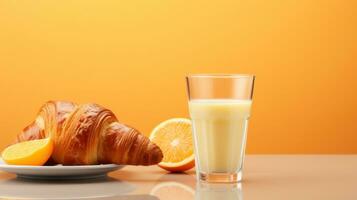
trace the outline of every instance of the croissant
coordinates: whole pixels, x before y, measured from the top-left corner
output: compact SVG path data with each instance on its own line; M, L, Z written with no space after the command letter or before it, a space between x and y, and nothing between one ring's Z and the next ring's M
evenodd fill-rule
M47 138L50 137L54 143L54 150L52 154L52 160L56 163L67 165L84 165L113 163L117 164L140 165L151 165L159 163L163 159L163 154L159 147L135 129L120 123L111 111L97 104L86 104L78 105L74 103L65 101L49 101L42 106L35 121L25 128L17 137L16 142Z

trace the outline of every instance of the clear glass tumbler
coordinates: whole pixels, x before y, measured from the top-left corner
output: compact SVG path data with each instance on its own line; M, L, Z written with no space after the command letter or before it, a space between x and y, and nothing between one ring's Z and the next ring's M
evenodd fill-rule
M196 167L196 171L198 179L208 182L220 182L225 183L238 182L242 180L242 173L246 142L248 121L250 116L254 83L255 76L251 75L229 74L225 75L205 74L198 74L186 76L189 100L189 111L193 126L193 132L195 151Z

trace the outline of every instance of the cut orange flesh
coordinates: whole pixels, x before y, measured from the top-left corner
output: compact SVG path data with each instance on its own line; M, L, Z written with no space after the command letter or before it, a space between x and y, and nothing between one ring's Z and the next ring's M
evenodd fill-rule
M180 172L185 171L190 169L195 166L194 157L191 122L189 119L181 118L174 118L169 120L168 120L161 123L151 132L150 136L150 140L157 144L161 149L164 155L163 160L158 165L162 168L172 172Z
M45 139L43 139L27 141L15 144L8 147L2 152L2 159L3 159L5 163L12 165L34 165L39 166L45 164L52 154L54 145L52 140L49 138Z

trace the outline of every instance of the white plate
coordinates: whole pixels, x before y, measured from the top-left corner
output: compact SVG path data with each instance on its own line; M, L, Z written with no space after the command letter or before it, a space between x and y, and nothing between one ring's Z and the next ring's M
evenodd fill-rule
M61 165L49 166L35 166L13 165L6 165L0 157L0 170L11 173L15 174L20 178L43 179L78 179L95 178L105 176L109 172L114 171L123 167L125 167L121 165L111 164L91 165L87 165L65 166Z

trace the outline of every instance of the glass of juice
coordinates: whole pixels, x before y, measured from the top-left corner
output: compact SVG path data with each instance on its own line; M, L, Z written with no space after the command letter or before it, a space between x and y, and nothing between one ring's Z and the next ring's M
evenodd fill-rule
M242 180L242 175L247 133L248 122L250 114L255 76L251 75L235 74L194 74L186 77L189 100L189 112L192 121L195 151L196 167L197 179L208 182L220 182L225 183L238 182Z

